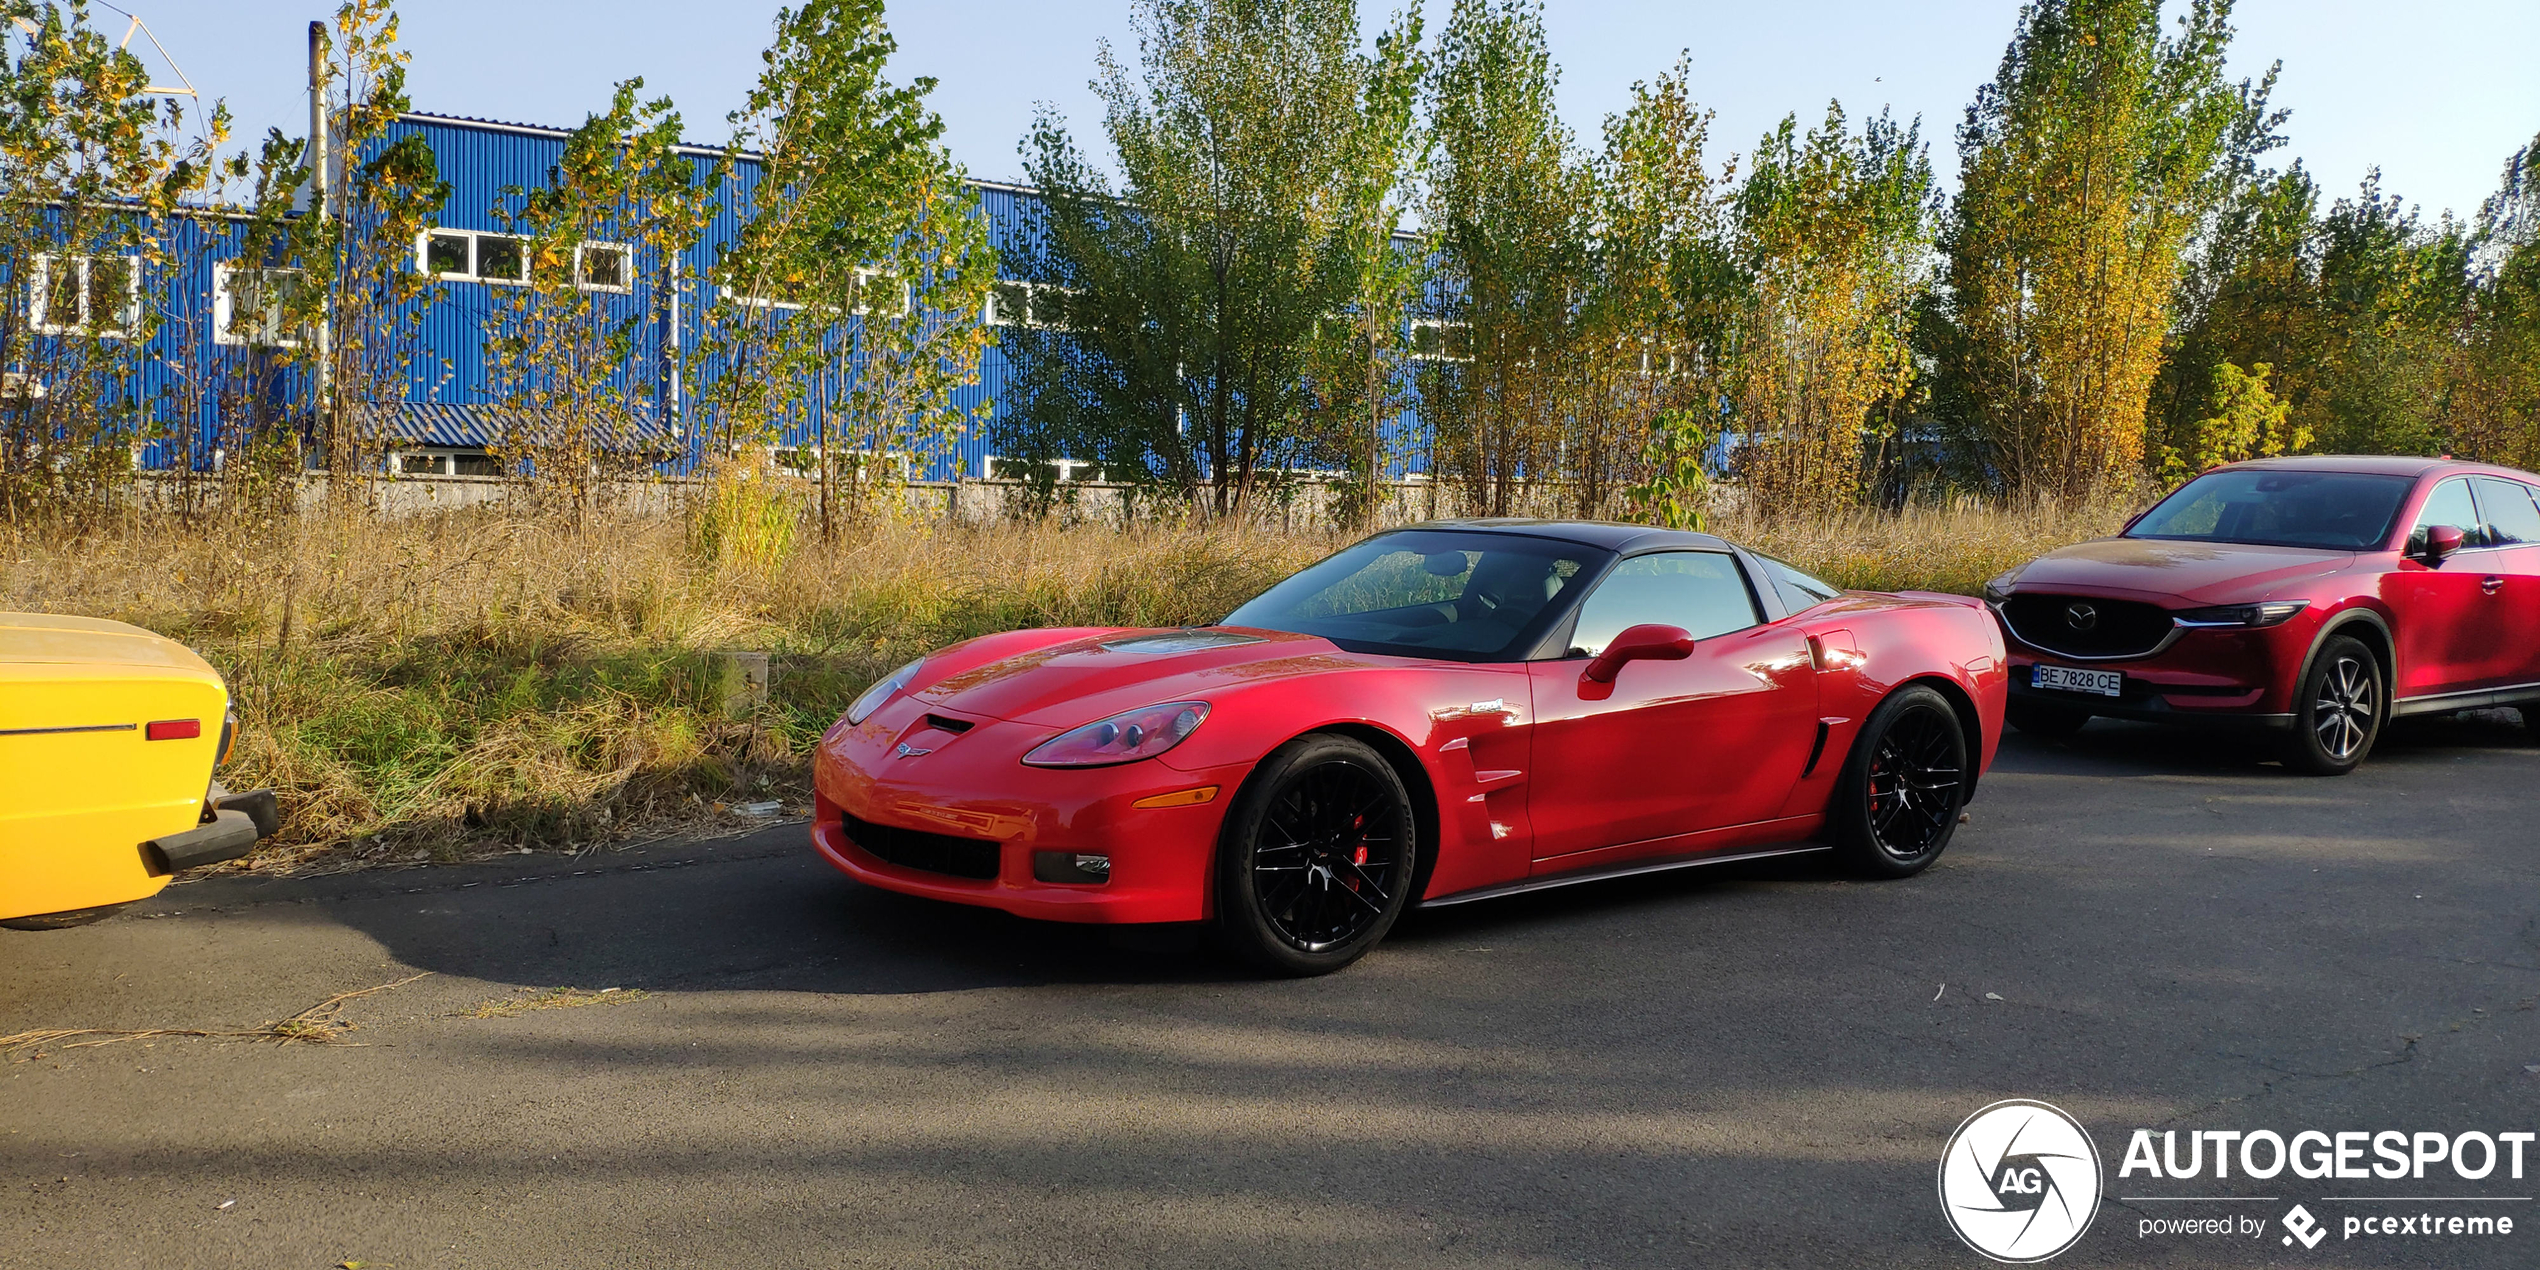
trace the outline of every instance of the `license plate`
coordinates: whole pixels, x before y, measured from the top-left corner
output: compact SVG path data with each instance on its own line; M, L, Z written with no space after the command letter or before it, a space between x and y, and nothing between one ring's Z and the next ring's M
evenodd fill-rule
M2032 667L2032 687L2116 697L2122 694L2123 676L2121 672L2077 669L2039 664Z

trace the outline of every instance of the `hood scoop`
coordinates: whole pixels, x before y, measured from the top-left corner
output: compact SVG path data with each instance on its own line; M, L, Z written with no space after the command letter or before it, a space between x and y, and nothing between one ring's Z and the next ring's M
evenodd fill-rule
M1100 645L1103 649L1117 652L1156 655L1175 655L1240 645L1264 642L1261 637L1224 631L1188 629L1163 633L1143 635L1105 642Z

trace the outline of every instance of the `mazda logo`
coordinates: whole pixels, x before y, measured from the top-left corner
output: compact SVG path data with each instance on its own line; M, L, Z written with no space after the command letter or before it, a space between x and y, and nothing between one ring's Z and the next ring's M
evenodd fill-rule
M2064 615L2067 624L2073 631L2086 632L2095 628L2099 619L2099 613L2094 605L2087 603L2074 603L2065 608Z

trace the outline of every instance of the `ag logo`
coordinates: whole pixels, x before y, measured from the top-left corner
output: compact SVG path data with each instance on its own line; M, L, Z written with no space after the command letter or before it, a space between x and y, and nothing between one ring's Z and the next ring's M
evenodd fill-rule
M2019 1263L2044 1261L2070 1248L2091 1226L2101 1194L2101 1167L2094 1145L2080 1124L2058 1108L2034 1100L2014 1099L1988 1105L1963 1122L1947 1142L1939 1173L1939 1191L1944 1212L1954 1232L1973 1249L1994 1260Z

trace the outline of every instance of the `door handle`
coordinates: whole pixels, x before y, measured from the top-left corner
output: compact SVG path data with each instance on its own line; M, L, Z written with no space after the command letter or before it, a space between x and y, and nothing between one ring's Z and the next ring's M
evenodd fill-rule
M2501 590L2505 581L2503 577L2490 575L2484 578L2481 584L2482 592L2487 595L2495 595Z

